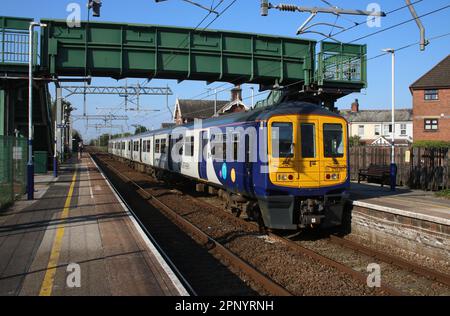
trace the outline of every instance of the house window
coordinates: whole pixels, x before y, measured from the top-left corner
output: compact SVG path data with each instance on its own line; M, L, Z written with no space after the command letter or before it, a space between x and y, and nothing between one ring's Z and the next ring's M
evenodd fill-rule
M392 132L392 124L388 124L384 125L384 133L382 134L386 135L390 135Z
M407 134L407 124L401 124L400 127L400 132L401 136L406 136Z
M363 137L364 137L365 133L364 129L365 129L364 125L359 125L358 128L358 136Z
M439 120L437 119L425 119L424 123L424 127L426 131L437 131L439 126Z
M381 125L376 125L375 128L375 136L380 136L381 134Z
M439 95L438 90L425 90L424 99L428 101L433 100L439 100Z

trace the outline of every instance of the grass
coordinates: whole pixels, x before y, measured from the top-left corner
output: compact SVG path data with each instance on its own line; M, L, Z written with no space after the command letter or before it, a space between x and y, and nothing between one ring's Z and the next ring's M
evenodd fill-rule
M436 196L445 198L450 199L450 189L448 189L446 190L440 191L436 193Z

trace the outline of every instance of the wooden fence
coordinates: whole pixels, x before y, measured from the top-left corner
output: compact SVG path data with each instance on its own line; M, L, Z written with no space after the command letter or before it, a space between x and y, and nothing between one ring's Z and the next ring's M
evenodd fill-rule
M405 185L413 189L431 190L435 191L450 188L450 153L449 149L434 149L403 147L397 147L395 151L395 158L398 168L397 185ZM350 148L350 171L352 180L358 181L358 173L360 169L367 169L371 164L382 165L389 165L391 160L391 147L386 147L357 146Z

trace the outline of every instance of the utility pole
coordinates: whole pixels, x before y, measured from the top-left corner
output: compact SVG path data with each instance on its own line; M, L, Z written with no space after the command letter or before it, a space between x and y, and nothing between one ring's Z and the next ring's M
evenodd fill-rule
M217 117L218 116L217 109L217 89L214 89L215 94L214 109L214 117Z
M392 58L392 67L391 71L392 79L391 77L392 85L392 89L391 93L392 101L392 132L391 143L392 141L391 150L391 160L390 173L391 191L396 191L396 183L397 167L395 163L395 130L396 132L395 125L395 50L391 48L383 49L384 52L391 54Z
M42 27L46 27L48 25L34 22L31 22L29 26L29 48L28 53L29 57L28 70L29 79L28 96L28 152L27 175L27 196L28 200L34 200L34 173L33 150L33 86L33 64L34 54L33 56L34 48L34 43L33 39L34 31L34 27L38 26Z

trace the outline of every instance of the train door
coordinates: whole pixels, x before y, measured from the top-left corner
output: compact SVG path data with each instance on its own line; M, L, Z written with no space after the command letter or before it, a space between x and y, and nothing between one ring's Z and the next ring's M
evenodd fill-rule
M253 185L252 168L254 161L252 161L251 153L251 149L253 144L250 143L251 139L249 135L245 133L244 144L245 155L244 160L245 158L244 167L244 190L250 195L253 191Z
M208 148L209 138L209 134L207 130L200 132L200 145L201 143L199 150L199 170L200 178L206 180L208 180L207 173L207 161L208 157L210 154L210 149Z
M320 146L317 145L320 144L319 121L316 119L305 117L300 117L298 123L299 143L298 141L297 155L298 159L296 162L299 173L299 187L318 187L321 183L321 163L322 163Z
M183 137L181 136L177 138L173 138L172 135L169 135L169 149L168 153L169 163L169 167L171 171L179 173L181 172L182 154L182 150L183 146L182 143ZM178 149L178 153L174 152L173 148L176 147L175 149ZM175 153L177 157L172 156Z
M322 160L321 179L323 179L324 184L328 186L336 185L346 181L348 175L347 156L347 139L348 131L346 127L346 122L339 118L328 118L321 120L321 139L323 139L322 145L321 156Z
M268 129L269 133L268 138L269 166L269 177L271 182L276 185L297 188L299 184L299 176L302 171L298 167L298 135L296 131L298 125L297 116L293 115L287 115L285 116L277 116L270 119L268 123Z

